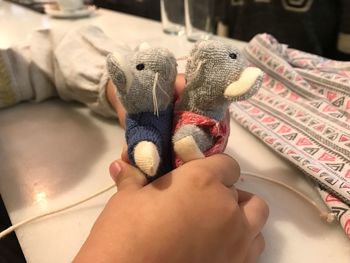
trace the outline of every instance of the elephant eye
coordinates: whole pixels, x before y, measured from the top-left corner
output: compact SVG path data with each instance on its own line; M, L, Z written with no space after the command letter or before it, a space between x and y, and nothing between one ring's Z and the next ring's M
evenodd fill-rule
M237 58L237 54L233 53L230 53L229 56L231 59L236 59Z
M136 64L136 69L139 70L139 71L144 69L145 67L146 66L142 63L137 65Z

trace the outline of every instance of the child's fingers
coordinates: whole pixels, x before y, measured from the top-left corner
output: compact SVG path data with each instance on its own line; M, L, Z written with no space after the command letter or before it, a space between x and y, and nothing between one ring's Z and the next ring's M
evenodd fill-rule
M112 178L115 182L118 189L118 192L123 191L137 190L140 189L147 184L147 181L144 175L136 168L127 163L122 161L123 160L118 160L113 162L110 166L110 174Z
M109 80L106 87L107 91L106 90L107 98L107 99L110 104L114 109L116 112L118 116L118 118L122 127L125 128L125 120L126 112L123 106L118 98L116 94L116 88L111 80Z
M244 263L256 263L259 257L263 252L265 248L265 240L262 234L260 232L255 239L253 241L249 249L249 251L245 260Z
M178 169L189 169L189 168L193 171L198 174L202 174L204 171L210 174L214 178L218 178L221 182L221 183L227 187L232 187L237 181L240 175L240 169L239 165L236 160L229 156L225 154L216 154L206 158L194 160L186 163Z
M121 158L124 162L129 163L130 163L129 159L128 158L128 151L127 153L128 148L126 142L123 146L121 156Z
M251 193L242 190L238 190L238 202L241 209L246 218L251 230L252 236L254 238L259 234L266 223L269 213L269 208L265 201L257 196Z
M117 113L119 121L123 129L125 129L125 122L126 112L123 106L119 100L120 99L116 98L116 102L115 106Z
M185 76L182 72L181 74L178 74L176 78L175 85L175 100L181 95L185 86Z

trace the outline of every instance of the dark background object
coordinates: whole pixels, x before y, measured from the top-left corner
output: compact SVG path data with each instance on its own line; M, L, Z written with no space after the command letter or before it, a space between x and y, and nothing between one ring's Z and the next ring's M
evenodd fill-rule
M0 263L19 263L26 262L25 258L19 244L16 236L14 232L1 239L0 240ZM0 195L0 231L2 231L11 226L11 223L6 210L2 199Z
M96 6L113 10L127 13L151 19L160 21L160 0L94 0L93 2Z

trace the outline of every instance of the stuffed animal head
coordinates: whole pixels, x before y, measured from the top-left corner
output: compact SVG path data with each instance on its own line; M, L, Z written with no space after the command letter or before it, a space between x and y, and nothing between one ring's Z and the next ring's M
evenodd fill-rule
M144 112L156 112L164 110L173 102L174 88L174 84L177 73L177 64L174 55L166 49L162 48L152 48L146 44L142 44L136 51L130 54L124 55L116 53L112 53L107 56L107 67L111 78L117 89L117 94L126 110L129 114Z
M192 50L188 59L186 69L186 87L180 105L180 109L192 111L211 117L218 120L222 120L229 102L247 99L255 93L261 85L263 74L260 69L252 67L247 67L247 63L243 55L232 43L215 40L209 40L197 43Z

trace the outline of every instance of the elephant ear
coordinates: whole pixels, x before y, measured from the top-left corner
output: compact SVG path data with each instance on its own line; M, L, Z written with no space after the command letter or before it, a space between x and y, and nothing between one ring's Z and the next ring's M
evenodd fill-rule
M244 69L240 76L240 78L236 81L232 83L226 88L224 92L224 96L231 99L241 97L243 96L252 89L257 89L256 85L261 85L261 81L260 81L263 75L263 71L258 68L254 67L246 67L248 68Z
M131 85L132 79L132 75L130 67L127 62L125 56L117 52L113 52L115 53L110 53L107 57L107 69L110 77L112 81L116 87L118 92L121 94L127 94Z

